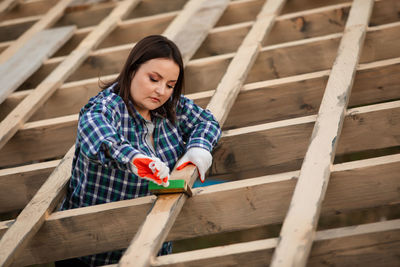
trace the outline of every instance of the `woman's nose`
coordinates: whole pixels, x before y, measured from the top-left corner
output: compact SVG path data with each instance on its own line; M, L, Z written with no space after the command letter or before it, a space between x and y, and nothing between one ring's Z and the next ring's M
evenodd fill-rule
M164 94L166 89L165 87L166 86L161 84L157 86L156 89L156 93L160 95L163 95Z

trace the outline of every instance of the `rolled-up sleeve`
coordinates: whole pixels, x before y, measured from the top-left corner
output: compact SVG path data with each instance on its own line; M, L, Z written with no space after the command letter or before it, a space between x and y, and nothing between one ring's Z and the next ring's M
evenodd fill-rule
M179 127L183 133L184 138L187 142L186 149L193 147L198 147L203 148L211 152L213 148L217 143L221 135L221 130L219 124L209 110L206 110L193 103L193 101L183 96L182 95L177 108L177 115Z

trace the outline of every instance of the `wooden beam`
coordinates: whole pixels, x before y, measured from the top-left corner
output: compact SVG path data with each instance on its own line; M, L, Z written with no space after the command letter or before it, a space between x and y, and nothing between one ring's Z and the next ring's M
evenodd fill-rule
M355 0L352 5L343 37L338 50L338 54L332 69L324 94L309 146L302 165L299 179L294 192L288 212L282 227L278 244L274 252L271 267L284 266L305 266L310 252L317 224L322 203L329 180L332 163L334 159L337 143L339 139L353 82L356 69L361 52L370 15L372 11L373 1Z
M211 170L210 176L222 179L242 179L257 175L278 173L284 171L291 171L300 168L308 145L315 119L315 115L264 124L225 131L221 140L214 154L214 163ZM344 121L343 133L337 149L338 155L400 146L396 137L399 133L399 120L397 108L392 109L394 104L398 106L399 102L395 102L364 107L366 109L374 107L375 111L359 108L351 109ZM243 155L243 148L254 152L248 155ZM369 134L373 128L375 135ZM381 138L379 142L375 142L377 137Z
M181 12L176 18L168 27L163 34L175 42L179 48L183 56L183 62L187 63L204 40L206 37L209 31L216 23L227 6L227 2L223 1L216 1L215 3L209 2L202 3L191 1L185 5L184 10L187 12ZM189 25L193 25L193 27L187 27L182 30L182 25L186 23ZM205 24L201 27L197 26L200 24ZM205 19L205 15L207 12L207 19Z
M14 223L12 225L2 237L0 241L0 265L5 266L9 266L18 258L18 254L21 252L28 242L36 233L40 228L49 214L56 206L60 200L61 192L69 180L61 177L69 177L72 163L72 157L66 157L50 176L28 204L18 216Z
M292 2L288 2L288 3L284 8L282 12L282 14L292 13L297 12L304 10L306 10L318 8L335 4L342 3L346 3L350 1L346 0L327 0L322 2L317 0L297 0L299 1Z
M329 264L340 266L349 264L354 265L363 264L363 266L377 266L384 262L386 266L396 265L398 262L397 256L399 251L398 246L400 243L400 219L380 222L320 231L316 233L315 244L311 252L309 266L319 266ZM271 258L272 251L276 246L278 242L278 238L267 239L209 248L157 257L152 263L152 266L222 266L228 265L247 266L253 266L268 265Z
M0 27L12 27L18 25L16 24L32 23L37 21L43 16L37 15L33 15L35 16L29 16L20 18L10 19L12 20L1 21L0 23ZM8 28L7 30L9 30Z
M66 155L61 163L38 192L20 214L10 229L8 230L0 241L0 265L8 266L13 262L19 253L29 240L33 237L43 224L45 219L55 206L61 195L62 190L69 179L74 149L74 145ZM126 0L119 3L109 16L103 20L68 58L46 79L43 86L36 89L35 93L25 98L22 102L9 116L17 122L10 128L15 130L11 135L16 132L20 123L26 121L28 117L27 113L33 113L37 105L44 102L65 79L72 70L83 61L90 51L97 44L116 26L116 23L135 7L139 1L130 1ZM3 123L9 128L9 121L7 121L8 116L0 125L1 141L3 145L11 137L9 131L4 135ZM19 114L20 120L17 119ZM17 109L21 106L21 110Z
M225 131L219 145L216 149L214 155L215 161L210 175L234 179L242 179L247 176L247 172L251 170L256 171L255 175L260 172L273 173L284 171L294 170L300 167L315 119L314 115L279 121L272 121L248 127L243 127ZM0 166L5 167L31 161L45 159L63 155L74 141L78 116L72 115L28 123L0 150ZM398 133L399 129L397 122L399 118L396 115L400 107L400 101L386 103L351 109L345 119L343 139L340 143L338 150L340 155L374 149L380 149L399 145L395 137ZM240 150L251 147L255 154L265 155L266 161L250 155L243 155ZM381 138L382 142L374 142L374 137L368 134L370 129L376 127L375 134ZM255 116L259 123L269 116ZM234 114L238 121L242 120L240 114ZM293 147L290 140L294 138L297 142ZM388 94L399 94L395 86L394 91ZM382 90L375 89L378 94ZM398 72L392 72L395 77ZM294 88L289 84L289 90ZM317 87L317 92L323 89ZM256 170L256 165L261 168ZM243 101L239 96L239 101Z
M400 35L399 30L400 25L400 21L398 21L393 23L371 27L369 27L368 33L365 38L365 45L360 58L360 63L369 63L374 61L379 60L394 58L399 56L399 51L394 43L398 41ZM383 41L385 43L381 43L379 40Z
M225 129L237 128L271 121L291 118L295 116L303 116L317 113L322 95L322 91L326 84L330 71L326 70L314 73L310 73L248 84L244 85L224 125ZM373 62L359 65L355 79L354 84L349 102L349 106L365 105L399 98L399 92L397 86L400 82L400 78L397 74L400 70L400 58ZM42 120L60 116L64 116L77 113L90 97L98 92L98 78L84 80L63 84L47 102L32 116L31 120ZM0 107L0 121L22 100L32 91L27 90L12 94ZM203 75L216 72L216 69L206 70L201 66L195 67L196 60L191 60L186 67L187 77L201 82ZM198 94L188 94L188 96L205 107L209 100L215 90L211 90ZM227 62L209 62L213 66L217 65L226 70ZM196 83L186 82L186 91L193 91ZM116 75L100 77L100 80L108 80L116 77ZM244 115L248 113L253 113L252 118ZM284 113L279 110L283 108L287 109Z
M19 157L21 162L40 158L53 157L56 155L62 156L68 149L69 145L73 142L75 134L77 121L77 115L67 116L67 117L26 124L24 130L17 135L2 151L2 155L8 155L0 160L6 163L12 163L6 158L14 157L13 163L16 163L15 159ZM373 148L371 140L365 138L369 130L372 125L383 125L378 127L380 131L377 135L386 140L395 140L390 137L395 136L394 127L388 127L388 121L396 121L394 115L398 109L368 114L364 114L361 110L355 109L350 111L353 116L347 119L345 125L349 124L349 126L345 126L344 142L340 145L339 151L345 152L341 147L348 150L363 149ZM252 135L252 128L244 128L233 131L225 132L220 144L221 148L216 151L214 167L212 175L230 175L225 170L226 155L219 151L235 151L230 155L235 158L240 157L240 149L227 149L231 145L235 148L237 144L243 141L246 146L251 146L248 141ZM296 162L296 157L301 159L306 145L307 136L311 135L310 124L305 132L305 136L298 141L299 145L292 147L295 151L300 151L300 153L291 153L293 160L285 156L279 156L281 153L286 154L285 141L282 141L282 146L278 151L274 147L270 152L275 161L261 164L265 168L270 168L278 162L285 163L293 168L299 165L288 164L292 161ZM25 173L15 181L10 180L16 177L6 175L4 179L12 183L14 188L2 190L5 199L13 199L14 207L30 198L30 194L11 194L17 189L20 193L26 190L25 179L30 179L29 175ZM264 125L264 131L267 133L256 133L263 129L259 127L255 128L255 135L266 135L269 141L273 136L267 132L274 131L274 123ZM296 132L302 132L302 123L313 123L315 120L315 116L306 121L294 120L299 130L293 131ZM289 133L290 125L287 121L283 121L286 129L280 127L278 136ZM245 173L255 166L250 165L250 169L243 168L248 163L246 159L243 166L236 167L234 172ZM255 154L261 154L265 146L261 141L255 144L256 149ZM370 122L362 126L364 130L356 131L360 120ZM385 142L379 145L385 146L396 145ZM20 153L20 146L25 148L24 153ZM13 173L12 169L9 170L5 169L5 173ZM238 132L242 132L243 137L239 136L235 137ZM38 176L33 172L32 179ZM25 136L29 137L29 141L25 143L24 139L28 140ZM32 169L36 170L36 165L32 165ZM24 208L21 205L17 208ZM275 128L279 126L275 123ZM298 148L303 146L303 150ZM251 163L252 158L248 159ZM360 140L366 140L361 143ZM29 169L28 166L23 169ZM357 115L357 119L353 118Z
M277 174L194 189L194 196L187 201L166 240L177 240L230 231L244 230L265 225L279 223L283 220L300 171L294 172ZM57 212L49 216L46 222L29 244L16 263L20 265L25 265L43 263L61 259L86 255L117 249L121 249L129 245L130 238L137 230L155 200L154 196L65 211ZM322 210L322 216L327 216L396 203L400 196L397 189L399 185L398 174L400 170L400 154L334 165L331 181ZM12 222L7 222L0 230L0 237ZM225 199L232 199L228 203ZM59 247L60 242L65 245ZM110 221L109 217L116 218Z
M72 0L63 0L58 2L55 6L50 9L45 16L44 16L27 31L22 35L10 46L4 51L0 55L0 64L5 62L11 58L21 47L37 33L49 27L61 17L65 10Z
M61 161L56 160L52 161L25 166L0 170L0 190L2 193L0 196L0 213L3 213L23 209L28 203L44 183L51 173Z
M42 83L13 110L0 124L0 148L4 146L7 141L16 133L21 126L54 92L83 61L88 56L90 51L96 47L105 37L110 31L115 28L119 20L129 12L134 6L138 4L139 0L131 2L126 0L118 4L118 6L81 42L77 49L66 58Z
M154 205L131 242L129 246L120 260L119 266L148 266L151 257L156 255L184 204L188 196L184 193L176 194L159 195ZM187 3L182 11L169 26L164 33L164 35L174 41L180 49L183 55L183 61L185 65L193 55L200 45L209 31L215 24L227 6L229 1L224 0L216 1L206 0L202 2L193 0ZM173 171L171 175L171 179L184 179L187 185L191 188L198 176L195 166L190 166L181 171ZM206 16L207 18L208 23L203 23Z
M11 166L20 164L26 162L31 162L35 160L54 158L61 158L69 149L74 142L76 136L76 132L78 121L78 114L72 115L41 121L26 123L23 127L0 151L4 152L10 159L5 161L3 166Z
M336 54L335 55L342 33L328 35L263 47L245 83L255 82L269 79L273 79L302 74L329 69L332 65ZM400 56L395 46L397 38L400 38L400 32L398 29L400 22L388 25L378 26L369 28L362 54L361 62L366 63ZM69 81L74 81L96 77L100 75L108 75L117 73L119 70L119 63L129 52L131 46L122 45L108 49L101 49L92 53L86 62L74 73L70 76ZM21 88L26 89L34 87L56 67L64 58L58 58L47 61L39 71L30 78ZM196 84L195 88L204 88L204 84L210 89L215 89L218 83L204 83L204 78L200 80L203 84ZM95 62L103 68L93 66ZM206 79L213 78L213 74ZM209 84L213 84L212 88Z
M68 26L66 27L48 29L37 33L28 41L7 61L0 65L0 83L2 86L0 93L0 104L27 79L32 74L40 67L43 61L44 61L52 55L72 36L75 26Z
M277 18L277 23L271 31L271 37L264 41L263 40L263 45L269 45L298 40L338 33L343 31L351 3L341 3L332 5L283 15Z
M290 42L302 39L326 35L343 31L345 22L347 18L348 10L352 3L345 3L309 10L278 16L275 24L266 40L263 40L263 46L268 45L285 42ZM249 21L222 27L215 28L209 35L196 53L195 58L233 52L238 48L243 37L247 33L253 22L254 18L250 18ZM257 3L255 1L245 2L248 5Z
M310 73L248 84L243 87L230 113L224 126L225 129L229 129L242 127L302 116L313 115L317 113L330 72L328 70L314 73ZM349 102L349 107L359 106L399 99L400 93L398 86L400 79L397 74L400 70L400 57L396 60L389 60L381 61L382 65L370 64L362 65L358 68ZM251 118L246 114L252 114Z
M224 76L218 86L208 106L208 107L222 126L223 125L234 102L247 76L257 57L260 50L262 40L268 35L271 28L285 1L268 1L262 8L260 12L257 16L257 20L253 25L249 32L246 36L230 64Z

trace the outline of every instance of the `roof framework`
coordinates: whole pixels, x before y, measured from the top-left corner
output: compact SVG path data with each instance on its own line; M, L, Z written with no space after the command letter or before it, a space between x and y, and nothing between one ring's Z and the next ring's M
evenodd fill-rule
M326 264L340 265L393 266L399 264L400 242L399 200L400 146L400 49L400 3L395 0L314 1L246 0L227 1L169 0L167 6L162 0L122 1L68 1L40 0L8 1L0 2L0 62L5 62L38 33L44 29L72 25L76 27L66 43L33 74L21 82L21 86L0 105L0 214L21 210L17 218L0 222L0 265L31 265L129 247L120 264L126 266L216 266L233 265L310 266ZM134 43L148 34L164 34L176 42L184 54L186 75L185 94L200 105L213 111L223 128L223 136L214 152L214 161L208 176L226 183L193 189L193 195L153 196L60 212L55 210L62 196L69 177L79 109L98 91L98 81L115 77ZM203 249L199 247L166 256L154 256L164 240L212 240L212 236L239 231L246 236L263 229L283 224L280 233ZM198 173L190 168L183 173L173 172L172 177L183 175L192 185ZM354 222L347 222L352 214L366 214ZM166 203L172 207L160 213L159 207ZM146 232L147 227L158 231ZM375 218L377 214L386 218Z

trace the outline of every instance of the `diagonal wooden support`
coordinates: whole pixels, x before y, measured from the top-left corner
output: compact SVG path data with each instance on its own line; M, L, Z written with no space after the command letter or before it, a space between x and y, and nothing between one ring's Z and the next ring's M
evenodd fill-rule
M207 108L211 110L221 125L223 124L243 84L248 72L251 68L260 50L262 41L269 32L285 1L283 0L268 1L263 7L250 31L239 48L237 53L230 64L210 103ZM119 266L149 266L150 262L157 253L168 234L187 198L186 194L180 194L162 195L158 197L151 211L135 236L126 252L119 262ZM192 166L180 172L174 171L171 176L174 180L176 176L185 177L191 187L197 176L197 170Z
M373 0L355 0L352 5L350 13L338 51L325 91L309 145L301 169L300 176L295 189L288 212L283 224L278 245L274 253L271 266L275 267L282 266L305 266L314 238L322 203L328 184L336 148L341 131L352 86L357 66L361 52L368 23L372 10Z
M6 119L1 122L0 127L1 138L0 145L5 143L10 137L10 130L14 129L14 134L18 129L20 124L27 120L40 103L43 103L80 64L88 56L90 51L99 43L116 27L118 22L132 10L139 2L139 0L126 0L119 3L109 15L97 26L65 60L28 96L24 99ZM60 164L45 183L20 214L13 225L5 234L0 241L0 266L9 266L18 254L39 229L44 222L49 213L51 213L59 198L63 189L69 180L73 154L74 152L74 145L66 155Z

